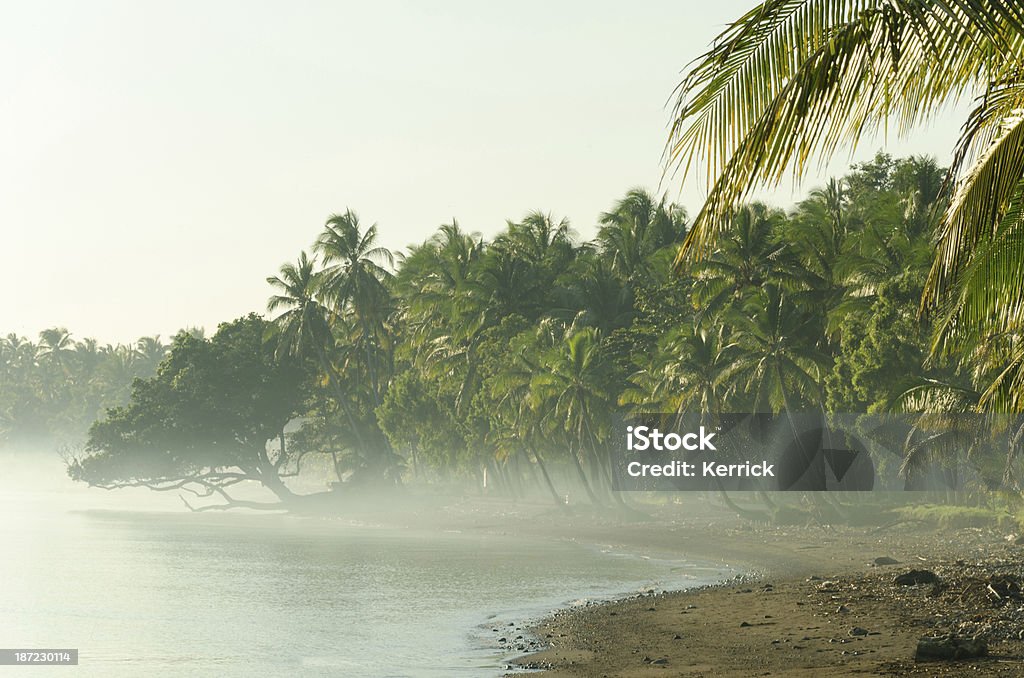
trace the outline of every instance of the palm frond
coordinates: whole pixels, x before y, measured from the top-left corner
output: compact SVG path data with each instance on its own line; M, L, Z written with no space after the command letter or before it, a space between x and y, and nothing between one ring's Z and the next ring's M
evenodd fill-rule
M712 49L701 58L680 85L666 154L669 165L689 176L698 165L703 166L710 193L692 225L676 263L689 253L705 254L737 205L758 185L779 183L790 169L798 181L816 156L823 165L841 148L894 123L901 134L928 118L943 104L980 85L994 73L1012 70L1018 62L1021 27L1020 9L1007 3L981 3L965 0L932 3L915 0L767 0L725 30Z

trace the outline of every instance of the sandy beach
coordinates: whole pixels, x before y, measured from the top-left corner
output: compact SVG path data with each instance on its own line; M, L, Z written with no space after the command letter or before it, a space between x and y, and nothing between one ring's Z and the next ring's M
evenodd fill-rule
M942 528L918 522L851 527L816 523L779 527L751 522L715 502L689 496L683 505L641 506L648 518L635 520L586 513L584 508L570 516L541 504L472 499L440 502L431 508L376 519L411 527L435 527L567 540L641 552L666 554L683 560L720 563L745 573L738 579L705 588L676 592L652 591L623 600L562 611L532 626L530 650L510 663L510 676L523 669L539 670L553 678L677 676L933 676L1024 675L1024 542L1013 530L991 527ZM987 644L987 655L975 659L916 661L918 639L953 633L958 639L982 638ZM934 573L936 581L914 585L896 584L894 579L913 571ZM514 654L517 646L510 641L504 649Z
M532 521L506 523L509 529L629 548L662 549L690 558L723 562L745 570L748 574L722 585L681 592L651 592L616 602L560 612L532 629L542 650L517 659L512 668L542 669L549 677L652 676L933 676L1022 675L1024 671L1024 599L1019 585L1024 578L1024 547L1013 543L1013 535L998 529L960 528L952 541L948 532L925 525L860 528L819 526L773 527L748 523L723 512L706 511L679 518L666 509L649 522L634 524L596 524L592 519L547 517L542 530ZM987 655L977 659L915 661L918 639L948 633L964 638L982 637L987 643ZM895 577L915 570L935 573L938 582L908 586L894 583Z

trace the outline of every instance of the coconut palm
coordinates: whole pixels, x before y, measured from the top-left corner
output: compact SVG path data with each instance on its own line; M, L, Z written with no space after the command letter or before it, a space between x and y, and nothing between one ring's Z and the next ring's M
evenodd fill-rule
M69 374L68 367L69 358L73 354L75 346L73 339L66 328L56 327L42 330L39 335L39 344L38 357L41 363L51 365L56 368L58 372L66 376Z
M686 175L700 169L706 178L709 196L693 222L677 263L688 253L708 252L744 197L759 186L778 183L792 167L796 179L803 177L814 158L829 160L839 149L893 123L903 134L928 119L948 101L965 96L978 97L958 144L947 182L955 190L938 226L937 248L925 291L925 303L943 305L936 348L969 355L973 344L997 336L1019 335L1024 314L1024 115L1024 13L1018 3L959 0L920 2L913 0L766 0L729 26L680 83L667 152L671 162ZM1017 355L1019 340L1008 351Z
M785 243L777 238L777 229L786 217L781 211L771 209L760 203L742 206L733 216L729 231L720 241L718 247L713 254L693 265L695 297L701 308L698 320L716 316L731 306L742 302L748 294L768 284L798 280L802 274L794 265Z
M734 325L735 357L723 376L737 393L752 398L753 411L794 412L802 405L816 406L822 402L821 389L825 371L830 363L830 358L817 348L821 334L821 317L793 303L781 288L773 285L765 288L757 300L750 303L745 310L731 314L730 321Z
M507 448L509 455L521 450L532 454L548 492L556 504L564 511L569 511L552 480L542 454L542 448L551 449L551 439L544 430L544 412L538 408L539 400L530 397L531 382L541 367L525 347L521 347L502 362L502 368L490 380L490 396L496 405L493 412L494 424L491 433L492 442L500 453Z
M434 236L421 246L411 248L409 253L402 257L402 265L395 279L395 288L404 303L403 316L406 323L422 345L438 328L439 323L454 322L467 312L471 315L478 313L477 304L471 303L475 297L471 293L473 271L484 251L480 235L463 232L455 220L450 224L442 225Z
M393 266L393 255L388 249L376 245L377 231L376 223L363 230L356 214L351 209L341 214L331 215L313 248L321 255L324 268L320 274L322 280L320 290L324 299L338 315L350 312L354 316L368 376L371 395L376 406L380 404L382 367L379 351L374 350L389 342L385 329L385 323L391 312L391 296L387 285L393 274L384 266Z
M277 276L270 276L266 280L276 291L267 301L267 312L278 314L273 318L280 349L288 354L317 358L326 374L329 366L325 351L334 345L329 323L329 310L318 300L319 280L315 270L315 262L303 251L296 262L282 265Z
M594 480L599 480L603 461L598 454L607 433L609 395L606 375L607 365L601 358L599 335L593 328L585 328L568 334L543 360L541 370L536 373L531 382L531 397L539 410L546 411L549 422L556 429L567 434L571 446L569 453L589 499L595 504L601 503L587 479L581 464L581 456L590 462L591 474Z
M631 283L616 275L613 262L603 257L581 255L569 271L563 286L562 307L551 309L549 313L577 326L596 327L602 336L606 336L614 330L628 326L634 317L634 297Z
M160 335L142 337L137 340L134 348L137 360L137 366L141 374L148 377L155 373L157 368L168 352L168 347L160 341Z
M478 269L484 250L480 235L463 232L456 221L440 227L437 233L421 246L413 248L403 259L403 264L395 280L395 288L402 302L402 318L413 360L432 375L459 374L461 383L455 405L459 413L468 404L477 385L478 349L484 330L500 318L494 314L477 279Z
M715 418L722 412L726 386L723 377L736 359L736 345L723 341L722 332L684 324L663 337L653 358L643 361L643 366L630 377L629 384L620 397L620 403L632 407L637 413L671 413L678 416L688 413L697 413Z
M658 200L642 188L634 188L627 192L626 196L617 202L609 212L602 213L599 218L601 226L598 231L597 240L603 254L610 258L612 267L622 277L628 279L638 275L650 274L653 253L681 241L686 229L686 214L682 208L667 204L664 198Z
M284 264L277 275L268 277L267 282L277 291L267 302L267 312L278 314L272 320L278 350L286 354L315 360L334 392L336 402L346 417L351 428L351 433L358 442L362 443L360 428L352 411L341 377L330 356L335 348L336 340L330 324L330 312L318 299L321 281L316 269L315 260L308 257L304 251L299 254L297 262Z
M92 338L86 338L75 343L74 352L74 357L77 368L87 379L93 374L101 362L102 358L98 341Z

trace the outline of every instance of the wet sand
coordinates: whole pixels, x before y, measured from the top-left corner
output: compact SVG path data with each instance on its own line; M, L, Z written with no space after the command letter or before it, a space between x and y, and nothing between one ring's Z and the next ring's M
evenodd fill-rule
M776 527L753 523L712 502L688 500L684 506L642 507L650 518L638 521L586 513L584 508L569 516L547 505L472 499L443 503L397 521L404 524L568 540L642 552L655 551L687 560L724 563L747 573L742 579L702 589L677 592L652 592L621 601L562 611L532 628L541 651L517 658L511 668L544 669L543 677L560 678L679 676L1024 676L1024 547L1003 530L971 528L940 530L920 524L855 527L826 526L813 521L799 526ZM953 632L959 637L983 636L989 645L987 657L955 661L917 662L915 652L919 638ZM914 569L935 572L939 585L901 586L893 578ZM875 558L893 559L895 564L875 565Z
M1024 581L1024 547L1007 542L1003 532L971 529L950 532L919 529L912 531L816 527L786 528L756 527L736 523L680 526L668 530L687 556L717 559L751 567L751 576L723 585L688 592L655 593L581 610L563 611L533 630L551 648L520 659L522 666L546 669L544 677L747 676L1024 676L1024 599L1015 584ZM917 662L914 657L919 638L953 631L960 637L982 636L988 639L989 656L973 660ZM666 545L665 529L652 525L629 529L628 542ZM940 585L900 586L893 578L914 569L926 569L939 575ZM891 558L899 563L874 566L874 558ZM1002 596L988 592L992 581Z

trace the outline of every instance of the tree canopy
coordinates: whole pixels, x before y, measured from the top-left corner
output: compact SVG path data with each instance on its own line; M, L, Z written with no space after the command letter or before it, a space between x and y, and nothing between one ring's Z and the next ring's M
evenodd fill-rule
M226 496L223 489L247 479L257 481L284 500L292 496L280 477L290 469L287 447L279 447L274 455L268 454L267 441L283 438L285 425L304 410L312 371L300 359L276 355L264 340L267 323L254 314L221 325L210 340L183 333L176 338L154 377L134 381L130 404L108 410L106 417L91 426L86 447L88 454L72 461L68 469L72 478L103 487L142 485L156 489L189 489L206 496L213 492Z
M222 500L206 507L239 505L228 489L247 480L259 483L287 504L303 500L287 483L308 459L328 493L401 484L466 481L514 497L541 491L564 508L566 497L604 507L624 506L612 483L615 422L634 413L661 412L713 417L731 412L858 411L882 412L915 409L938 392L957 395L960 408L976 407L981 397L976 370L967 363L930 352L938 324L917 313L931 264L929 239L945 199L939 189L944 171L930 159L879 156L820 187L787 211L752 202L737 209L707 256L672 267L687 230L684 211L639 189L630 190L601 217L592 242L581 241L565 220L533 210L488 240L452 221L421 243L396 254L378 247L375 226L365 226L352 210L330 217L311 248L271 277L267 320L253 315L223 325L211 339L180 333L153 378L136 381L127 404L111 409L90 430L87 450L70 465L72 477L106 487L133 485L185 490ZM1007 478L993 478L993 467L970 467L988 483L1005 483L1017 466L1007 461ZM948 463L973 464L959 452Z

